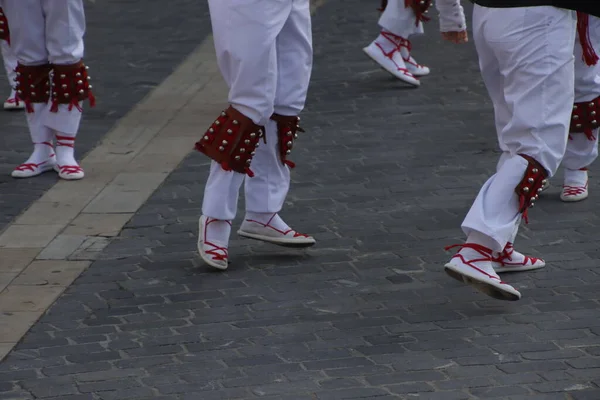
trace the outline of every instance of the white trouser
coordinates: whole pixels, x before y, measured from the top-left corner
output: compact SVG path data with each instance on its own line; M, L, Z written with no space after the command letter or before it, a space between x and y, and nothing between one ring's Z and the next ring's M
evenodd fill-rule
M19 63L26 65L39 65L50 63L61 65L73 64L79 62L83 58L84 50L83 38L86 27L83 0L4 0L2 6L6 14L11 32L11 47L14 52ZM50 112L50 103L39 111L41 115L32 118L39 118L44 126L64 134L73 135L77 133L81 118L81 112L74 107L68 112L68 105L60 105L57 113ZM39 107L36 107L36 115Z
M255 177L245 179L246 211L261 213L277 213L282 208L290 184L290 171L280 160L277 146L278 142L276 124L269 119L273 113L288 116L297 116L304 108L312 67L312 38L309 0L209 0L209 4L217 59L222 74L229 88L229 103L256 123L265 126L267 145L261 142L251 164ZM203 214L209 217L224 220L233 220L236 214L239 190L246 175L225 171L213 161L206 185L203 202Z
M394 34L403 38L408 39L411 35L424 33L422 21L416 24L416 15L411 7L405 7L405 0L389 0L388 3L379 20L379 25L384 29Z
M575 102L586 102L594 99L600 96L600 60L596 65L588 66L582 58L583 51L578 39L576 40L574 53L575 55ZM562 165L567 169L576 170L586 167L593 163L598 156L598 130L596 130L594 135L597 140L589 140L584 133L575 133L570 135L572 139L568 141L567 146ZM589 28L590 42L593 46L596 52L600 53L600 18L589 16Z
M495 173L483 186L462 225L463 231L468 235L474 232L482 233L490 239L490 245L494 251L501 251L509 241L514 240L521 215L518 211L518 197L514 190L522 179L528 163L520 154L525 154L537 160L551 176L555 173L565 152L574 95L574 43L576 32L576 12L553 7L487 8L475 5L473 15L473 35L479 58L481 73L494 107L496 128L500 147L503 152Z
M14 89L16 83L15 79L16 75L17 60L13 50L7 41L2 40L0 43L1 52L2 52L3 61L6 73L11 89Z

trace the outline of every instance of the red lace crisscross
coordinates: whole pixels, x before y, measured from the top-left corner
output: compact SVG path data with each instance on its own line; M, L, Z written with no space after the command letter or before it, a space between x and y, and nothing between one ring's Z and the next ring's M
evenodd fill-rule
M209 224L216 221L220 221L221 220L207 218L206 223L204 227L204 244L212 247L212 249L203 251L207 254L211 256L213 260L218 261L227 261L228 257L228 251L227 247L222 247L215 244L206 240L207 236L207 230ZM223 221L231 225L231 221Z
M20 171L33 171L46 163L46 161L43 162L38 164L34 163L25 163L20 165L15 168L15 170Z
M398 71L401 71L405 75L416 78L413 74L408 71L408 69L400 67L393 59L393 55L397 52L400 52L401 48L406 47L410 54L411 46L410 41L387 31L382 31L381 34L384 38L396 46L389 52L385 52L383 48L379 43L375 42L375 45L381 50L383 54L393 62L396 66ZM404 59L402 55L400 56Z
M563 192L565 196L575 196L580 195L587 191L588 183L586 182L587 183L583 186L575 186L563 185Z
M65 174L69 175L78 173L83 172L83 170L80 166L76 165L66 165L62 166L58 165L57 166L59 169L61 174Z
M458 248L462 249L467 248L474 250L483 256L481 258L466 260L460 253L456 253L453 258L459 258L463 264L467 265L472 268L488 277L497 281L502 284L506 284L498 276L492 275L481 269L473 264L477 262L490 261L494 261L492 250L488 248L478 244L474 243L465 243L463 244L457 244L445 247L446 252L447 251L453 248Z
M299 233L290 228L286 231L283 231L272 226L270 224L273 219L277 214L273 214L273 215L268 221L266 224L259 221L248 219L246 221L255 223L260 225L266 228L269 228L285 236L286 236L291 232L293 232L293 236L294 238L299 237L303 237L308 238L309 236L305 234Z
M35 171L35 169L47 163L47 161L42 162L38 164L34 163L24 163L16 167L15 170L20 171ZM42 143L37 142L33 144L41 144L46 145L52 148L54 145L50 142L40 142ZM48 157L51 158L55 157L55 154L52 154Z
M500 263L504 266L508 265L510 266L521 265L525 266L526 265L533 265L541 259L524 255L524 259L523 262L512 262L512 254L514 253L514 249L513 244L508 242L504 249L504 250L493 260Z

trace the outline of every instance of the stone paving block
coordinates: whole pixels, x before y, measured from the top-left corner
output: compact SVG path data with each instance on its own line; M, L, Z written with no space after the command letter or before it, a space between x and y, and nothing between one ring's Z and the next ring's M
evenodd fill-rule
M0 248L0 273L20 273L36 256L41 250L41 248Z
M77 204L70 200L71 201L59 202L46 202L40 201L36 202L22 215L14 222L19 225L65 225L75 217L81 210L85 204Z
M121 173L83 210L86 213L128 213L135 212L147 199L165 178L167 174L163 172L155 173L148 173L139 172L135 173Z
M5 289L0 294L0 312L6 313L23 312L44 312L58 297L64 289L63 287L40 285L11 285Z
M20 249L35 248L45 248L58 234L63 229L64 225L43 225L10 225L0 236L0 248Z
M98 236L105 237L112 237L117 236L125 224L130 220L133 215L132 213L118 213L104 214L82 213L72 220L63 232L66 235Z
M8 311L0 310L0 343L16 343L31 327L38 319L42 312L30 311ZM15 308L22 306L16 301ZM30 306L34 308L35 304ZM0 306L5 307L2 303ZM0 295L4 293L3 291ZM28 304L23 305L27 306Z
M86 241L87 237L82 235L77 235L59 234L37 256L36 259L41 260L66 260L74 252Z
M84 261L47 260L49 261L34 261L12 282L14 285L33 286L56 286L66 288L79 276L79 274L89 266L90 262Z

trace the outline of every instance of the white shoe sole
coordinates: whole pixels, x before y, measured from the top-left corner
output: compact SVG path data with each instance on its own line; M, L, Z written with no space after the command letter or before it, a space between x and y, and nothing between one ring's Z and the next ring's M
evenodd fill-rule
M314 238L310 237L306 238L288 238L284 237L280 238L263 235L244 231L238 229L238 235L247 238L261 241L266 242L284 247L293 248L305 248L313 246L316 242Z
M546 265L544 262L542 265L538 265L518 266L494 266L494 270L498 273L520 272L529 271L540 269L545 267Z
M3 107L4 110L9 111L13 111L24 110L25 108L24 104L19 105L19 106L12 104L7 104L5 103Z
M78 173L74 174L62 174L59 169L58 166L55 166L54 169L58 174L59 178L63 179L64 180L80 180L84 178L85 176L84 172L82 171Z
M481 275L474 271L472 272L458 267L458 266L449 263L445 265L445 272L451 277L456 280L470 285L477 290L491 297L499 300L512 301L520 300L521 294L513 288L490 279L485 279Z
M426 70L422 70L420 73L418 69L414 69L408 66L410 64L406 64L407 66L407 70L416 77L422 77L427 76L432 72L428 69Z
M51 165L43 168L39 168L36 172L28 171L19 171L13 170L10 175L14 178L22 179L35 177L45 173L48 172L55 170L54 166Z
M590 192L586 191L585 194L580 195L576 196L565 196L561 193L560 197L561 201L566 202L576 202L584 200L588 198Z
M415 87L419 87L421 82L417 79L412 79L410 77L398 72L397 70L389 68L384 64L380 63L378 59L375 55L370 52L369 47L365 47L363 50L365 54L379 65L384 70L392 75L396 78L401 80Z
M205 239L204 236L204 222L205 218L203 215L199 220L199 232L198 236L197 249L201 259L208 265L214 268L221 270L227 270L229 262L225 262L225 264L219 263L211 259L207 256L205 254L203 247Z

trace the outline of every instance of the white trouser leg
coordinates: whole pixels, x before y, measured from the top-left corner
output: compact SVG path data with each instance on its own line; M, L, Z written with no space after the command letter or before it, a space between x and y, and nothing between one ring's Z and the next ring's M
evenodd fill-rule
M312 67L312 39L309 0L295 0L289 17L276 40L277 64L277 82L274 109L275 113L286 116L297 116L304 108ZM245 180L246 211L256 213L276 213L281 210L288 192L290 183L290 169L282 163L279 155L277 126L274 121L269 121L266 125L267 137L267 145L262 144L257 150L251 166L256 176Z
M3 9L8 19L11 32L11 44L10 48L19 62L24 65L40 65L48 63L48 56L45 45L44 13L41 0L21 0L17 1L7 1L3 3ZM46 159L51 152L49 147L40 143L52 141L52 132L44 123L43 114L48 105L38 103L33 105L35 112L26 114L30 135L35 148L29 162L37 163Z
M229 88L228 100L231 105L259 125L265 125L273 113L277 79L277 63L276 40L288 18L292 9L293 0L239 2L234 0L209 0L209 4L217 59L220 70ZM210 172L205 189L202 210L205 216L221 220L231 220L235 218L240 187L245 176L238 173L225 171L216 163L212 161ZM257 149L257 153L253 159L252 168L261 163L259 152L264 151L264 144Z
M84 43L83 38L86 28L83 0L62 0L58 2L51 0L42 0L45 17L46 35L46 46L48 50L50 63L60 65L74 64L80 61L84 55ZM48 106L45 111L44 120L46 125L63 136L76 137L81 119L81 112L74 106L69 112L68 105L61 103L57 112L51 112Z
M14 89L16 85L16 81L15 80L16 76L17 58L8 42L4 41L0 41L0 45L5 69L8 81L11 89Z
M575 96L574 103L590 101L600 96L600 63L589 67L582 59L582 48L577 37L574 48L575 62L575 84L574 88ZM589 140L584 133L574 133L570 135L572 139L567 142L567 147L563 161L563 166L569 170L578 170L588 166L594 162L598 155L598 140ZM600 18L589 16L589 25L590 43L595 46L595 51L600 51ZM593 135L598 139L598 130L596 130Z
M405 7L405 0L389 0L386 8L379 19L379 23L380 27L398 36L408 39L411 35L424 33L422 22L416 23L416 16L411 7Z
M473 16L473 30L484 81L494 104L504 103L512 111L510 119L498 134L500 141L507 149L505 160L497 172L483 186L462 225L463 231L468 235L475 231L492 238L496 245L492 250L501 251L509 240L515 236L515 228L521 216L518 211L518 199L515 188L522 178L528 162L518 154L525 154L537 160L551 176L555 173L565 152L570 118L574 96L573 91L574 72L573 53L576 25L575 12L552 7L490 8L475 6ZM498 79L503 82L502 91L498 92L499 85L489 85L490 80Z

